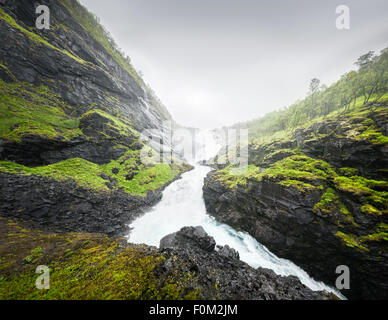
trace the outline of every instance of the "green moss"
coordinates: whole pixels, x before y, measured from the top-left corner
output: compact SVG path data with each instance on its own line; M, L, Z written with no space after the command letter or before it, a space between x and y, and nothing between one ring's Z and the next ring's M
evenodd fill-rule
M346 168L341 168L340 167L339 172L341 175L349 177L357 175L358 171L358 169L354 168L344 167Z
M60 181L71 179L81 186L104 192L111 190L121 189L128 193L136 195L146 196L147 191L153 191L172 181L178 174L188 170L186 165L180 165L156 164L145 166L140 163L140 151L136 151L128 150L123 157L117 160L112 160L108 165L98 165L80 158L74 158L50 165L32 168L10 162L0 162L0 172L7 172L15 174L30 175L38 175L51 178ZM104 179L104 174L111 177L111 180L116 181L112 184L109 180Z
M384 223L381 223L374 228L374 233L357 237L357 236L350 234L346 234L340 231L336 233L336 236L342 240L346 246L357 249L361 251L367 251L371 250L367 247L373 243L375 244L380 243L386 247L388 240L388 225Z
M176 268L167 274L157 275L156 270L166 258L156 250L152 251L142 246L133 246L123 247L120 243L123 239L111 239L100 235L72 233L68 234L52 234L42 233L34 229L24 230L18 225L14 223L7 225L5 219L0 218L0 244L15 242L14 246L1 246L1 253L6 259L0 259L0 300L13 299L73 300L120 299L175 299L200 298L200 291L195 286L195 274L185 274ZM40 264L47 265L50 269L50 290L38 290L35 286L36 277L35 268ZM26 234L26 238L19 238L20 233ZM25 259L26 253L30 253Z
M310 191L318 189L317 188L317 187L311 184L302 181L296 180L288 179L279 182L280 185L286 187L292 187L297 189L302 192Z
M321 211L319 212L326 213L326 214L330 213L337 208L338 208L338 204L339 198L335 191L331 188L328 188L324 194L322 196L320 200L314 207L314 212Z
M388 241L388 232L382 232L380 233L371 234L369 235L360 237L360 240L364 242L373 242Z
M342 232L338 231L335 235L337 238L341 239L344 244L348 247L353 248L355 248L361 251L369 251L369 249L361 244L361 243L357 237L351 234L346 234Z
M168 164L156 164L154 167L148 168L141 171L133 177L134 178L125 184L124 189L131 193L142 195L144 196L148 190L155 190L162 187L162 186L171 181L179 174L179 170L175 169L174 171Z
M123 157L117 160L112 160L109 164L100 166L101 170L105 173L114 177L117 181L117 185L122 188L126 192L133 194L144 196L146 195L147 191L153 191L162 187L176 178L177 175L190 169L186 164L174 164L170 165L163 163L153 163L145 165L141 162L141 151L136 151L128 150Z
M8 68L7 66L0 62L0 68L4 70L13 81L17 81L17 79L16 78Z
M382 134L382 133L380 129L374 126L370 126L360 134L354 138L361 140L369 140L371 143L376 144L388 144L388 137Z
M340 197L334 189L329 187L322 196L319 202L314 205L313 210L315 213L319 213L331 216L336 218L337 220L336 222L338 226L342 226L344 223L353 225L355 228L360 226L355 222L354 218L351 213L345 205L340 201ZM340 215L339 217L334 213L339 213Z
M316 189L320 187L321 182L329 177L338 176L334 170L329 164L324 161L311 158L304 155L293 155L277 162L261 173L258 168L253 165L249 165L249 170L243 175L234 176L230 174L231 168L230 166L223 170L219 171L218 178L230 187L233 187L238 184L246 184L247 179L254 179L261 182L264 179L275 181L284 186L292 186L304 191Z
M384 232L388 232L388 224L385 223L381 223L377 226L376 231L379 233Z
M109 119L112 122L107 124L110 126L118 132L123 135L127 135L130 134L136 137L140 137L136 130L134 130L129 122L123 119L120 119L117 115L117 117L110 114L100 109L93 109L82 115L80 119L82 119L96 113L100 115L105 118Z
M83 159L77 158L73 158L55 164L39 167L32 168L10 162L0 162L0 171L14 173L14 174L35 175L39 175L52 178L59 181L70 179L74 180L79 185L97 190L109 191L108 187L105 185L106 181L98 175L103 172L98 165Z
M246 169L245 171L243 167L244 174L235 174L236 172L232 166L229 166L222 170L218 171L217 178L218 180L222 182L230 188L232 188L238 185L243 185L245 186L248 180L248 179L253 178L260 172L260 169L254 165L249 165Z
M363 212L370 212L374 210L372 206L376 207L379 211L386 211L388 207L388 192L384 191L378 191L374 189L379 188L387 188L387 181L379 181L373 180L358 176L353 176L351 177L337 177L333 180L337 188L338 189L344 192L350 193L361 198L365 204L363 208Z
M66 50L60 49L54 46L48 42L40 36L39 35L28 30L19 25L11 16L6 13L0 7L0 19L4 21L10 25L12 27L20 32L25 36L35 43L38 44L46 46L61 53L66 55L76 61L82 64L87 64L87 62L82 59L74 54Z
M34 248L36 249L31 250L31 254L24 259L27 263L34 263L42 257L43 253L43 251L41 247Z
M373 206L369 204L366 204L361 207L361 211L364 213L372 215L382 215L381 211L377 209Z
M38 87L27 83L13 83L11 84L0 81L0 138L6 140L20 142L23 136L29 134L43 136L47 138L51 138L69 140L83 134L79 128L79 120L68 115L64 112L73 109L69 106L57 95L52 93L47 87L43 86Z
M277 162L260 175L263 177L284 180L294 180L312 182L317 182L337 175L333 168L326 162L322 160L315 159L302 155L298 155L289 157Z

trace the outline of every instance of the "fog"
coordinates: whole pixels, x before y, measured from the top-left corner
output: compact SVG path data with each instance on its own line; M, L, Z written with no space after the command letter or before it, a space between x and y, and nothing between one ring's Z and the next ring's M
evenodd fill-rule
M326 85L339 79L340 75L354 68L353 62L361 55L371 50L378 52L388 46L388 0L359 0L347 1L319 0L283 0L162 0L80 0L86 7L100 18L101 22L110 32L117 43L130 57L136 69L141 70L144 79L154 90L177 122L183 125L201 128L213 128L259 117L271 111L286 107L307 94L310 79L317 77ZM336 25L336 7L342 3L350 8L350 30L337 30Z

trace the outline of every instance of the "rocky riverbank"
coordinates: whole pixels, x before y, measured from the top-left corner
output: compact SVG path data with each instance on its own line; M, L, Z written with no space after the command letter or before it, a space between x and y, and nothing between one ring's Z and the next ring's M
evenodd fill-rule
M162 187L152 191L148 191L146 196L132 195L120 190L106 192L98 191L80 186L72 180L67 180L60 182L56 180L36 175L19 175L7 173L0 173L0 208L1 216L23 220L33 226L54 232L78 232L103 233L115 238L129 234L129 224L148 210L160 200L165 187L180 177L180 174Z
M129 244L123 239L112 239L103 235L82 233L49 233L27 227L22 223L0 218L0 255L7 258L0 260L0 299L183 299L251 299L264 300L287 299L297 300L302 299L324 300L337 298L326 292L314 292L306 287L295 277L282 277L275 275L272 271L260 268L256 270L241 262L233 249L226 247L215 247L215 241L205 233L202 228L186 228L163 239L160 248ZM42 291L35 288L35 267L42 264L50 267L50 289ZM15 242L11 249L8 242Z
M208 213L238 230L246 231L280 257L287 258L300 266L315 278L334 287L337 276L335 272L338 265L347 265L350 269L350 290L344 290L343 294L349 298L364 299L386 299L388 291L388 265L387 184L384 179L387 147L386 142L387 107L383 106L363 110L334 118L329 118L308 128L297 130L291 138L260 145L250 144L250 165L246 174L237 176L232 175L228 168L210 173L206 179L203 191Z

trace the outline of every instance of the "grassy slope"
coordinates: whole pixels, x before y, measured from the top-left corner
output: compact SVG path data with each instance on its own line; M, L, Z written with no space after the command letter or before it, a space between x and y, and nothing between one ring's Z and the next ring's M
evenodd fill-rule
M287 139L287 137L292 136L295 131L302 128L307 128L312 126L313 124L321 122L328 118L334 119L340 117L341 117L345 114L350 117L359 117L367 120L366 116L369 112L364 106L363 101L363 97L359 97L351 107L347 109L343 107L331 112L325 116L317 116L312 119L307 119L301 123L294 127L290 127L286 129L282 130L269 131L264 133L255 131L262 126L261 121L265 121L265 117L255 120L248 124L250 141L251 143L259 145L265 143L269 143L273 141ZM379 104L383 104L387 105L388 101L388 93L379 98ZM374 102L377 96L372 96L370 99L370 103ZM386 139L386 137L380 135L381 138Z
M137 165L135 160L140 153L129 150L126 155L118 160L112 160L108 165L98 165L83 159L78 158L74 158L50 165L32 168L9 162L0 162L0 172L7 172L22 175L38 175L53 178L58 181L70 179L74 180L79 185L98 191L106 191L121 189L127 193L135 195L146 196L147 191L153 191L162 187L167 183L171 181L180 173L185 170L184 166L171 166L167 164L156 164L149 167L141 165L135 169ZM134 175L128 181L125 177L132 173ZM103 178L107 174L113 182ZM125 160L128 156L130 159ZM123 160L125 162L120 164Z
M156 275L156 270L167 257L143 246L131 246L123 248L120 243L124 239L111 239L102 235L74 233L68 234L48 234L32 229L27 229L15 222L0 218L0 300L9 299L36 299L40 300L53 299L77 300L82 299L92 300L99 299L191 299L200 298L199 291L196 287L195 279L191 273L187 273L177 270L173 270L168 274ZM50 290L36 290L35 283L38 276L34 271L38 265L47 265L50 269Z
M109 120L108 127L123 135L139 136L126 120L115 117L91 106L91 110L78 117L71 115L74 108L68 105L57 95L53 93L45 86L35 86L25 83L6 83L0 80L0 139L16 143L20 142L25 135L36 135L51 139L69 140L81 136L85 136L79 126L80 120L95 112ZM110 188L117 189L121 188L126 192L133 194L145 196L148 190L154 190L173 180L178 174L188 169L183 165L152 164L146 166L141 163L139 150L135 151L123 146L117 146L127 149L126 155L117 160L112 160L109 164L100 166L82 159L71 159L52 165L35 168L30 168L10 162L0 162L0 171L18 174L35 174L53 178L59 180L72 179L80 185L97 190L109 191L107 183L100 175L105 174L110 176L115 182ZM128 176L133 176L129 180ZM105 135L107 139L111 138Z
M0 138L9 141L20 142L23 135L32 134L37 134L45 137L49 139L57 139L61 137L66 140L82 135L79 125L79 119L72 117L68 114L72 107L68 106L59 96L51 92L47 87L43 86L38 87L27 83L6 83L0 80Z

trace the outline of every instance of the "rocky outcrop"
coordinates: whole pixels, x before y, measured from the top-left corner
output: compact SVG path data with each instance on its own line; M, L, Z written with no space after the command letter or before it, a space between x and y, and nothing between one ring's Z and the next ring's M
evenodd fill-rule
M335 281L338 276L335 272L336 268L341 265L346 265L350 268L351 284L350 290L344 290L342 293L349 298L380 299L387 299L388 285L386 281L388 274L388 252L384 240L368 243L368 249L357 247L357 243L344 243L342 239L336 236L338 231L343 229L345 224L353 233L368 234L375 218L367 216L359 210L357 203L349 199L347 201L348 207L353 207L354 221L360 226L356 228L350 223L345 221L338 210L328 214L314 212L314 206L319 200L321 196L319 190L305 193L295 188L282 186L273 181L261 181L249 180L246 185L236 187L232 189L227 187L215 177L217 173L213 172L206 177L203 192L207 211L219 221L230 225L238 230L248 232L260 242L280 257L289 259L300 266L316 279L323 281L328 285L335 286Z
M235 249L231 248L227 245L223 246L217 246L217 250L219 254L226 256L226 257L235 259L239 260L240 258L239 254Z
M339 265L347 265L350 269L351 283L350 290L342 291L346 297L360 299L388 299L388 220L387 215L388 205L386 193L387 189L387 133L388 113L384 104L376 105L367 105L353 112L328 117L307 127L296 129L291 136L265 143L253 143L248 144L250 168L247 173L240 176L233 176L227 169L211 172L205 180L204 195L207 211L221 222L228 224L239 230L248 232L260 242L280 257L289 259L300 266L315 278L333 286L338 275L334 272Z
M195 228L189 227L182 228L180 231L166 236L160 241L160 248L163 249L167 248L174 249L186 249L194 246L208 252L212 252L216 250L218 253L226 257L235 259L239 260L239 253L235 249L231 248L227 245L223 246L216 246L215 240L207 234L203 228L200 226Z
M146 197L131 195L122 191L99 192L82 187L70 180L59 182L53 179L34 175L29 176L0 173L0 208L1 216L20 219L40 229L55 232L80 232L103 233L113 237L124 236L129 233L128 225L154 205L161 199L163 190L167 185L155 191L148 191Z
M205 251L213 252L216 244L214 239L207 235L205 231L202 227L192 228L188 227L184 228L178 232L165 236L160 242L160 248L162 249L166 248L177 249L189 248L190 247L195 246Z
M356 168L361 175L378 179L384 178L388 178L384 169L388 167L388 148L385 142L379 143L374 135L382 135L383 137L388 135L388 116L387 112L378 112L371 108L369 113L363 117L359 117L349 118L345 116L316 123L309 128L296 130L293 136L302 151L311 157L323 159L337 168L347 167ZM361 138L357 138L360 132L365 135Z
M325 119L305 128L298 128L289 137L277 140L270 143L258 145L252 143L248 145L249 163L265 168L278 161L293 154L291 150L297 148L305 154L311 157L324 160L337 168L344 168L348 167L356 169L360 175L377 179L386 179L388 178L385 168L388 168L388 147L385 139L388 134L388 115L385 104L377 104L375 107L367 106L362 113L351 116L344 114L334 117L330 117Z
M239 260L235 250L228 247L221 247L215 250L215 240L207 234L202 227L186 227L173 234L167 236L160 241L160 248L164 254L168 254L169 257L160 268L165 271L174 269L180 259L184 261L182 268L188 269L186 272L194 272L198 280L198 285L204 289L200 290L209 298L214 295L221 299L234 300L311 300L334 299L333 295L326 292L314 292L303 285L297 278L292 276L286 277L282 277L277 275L271 270L260 268L254 269L243 262ZM174 260L173 255L179 256L179 260Z

